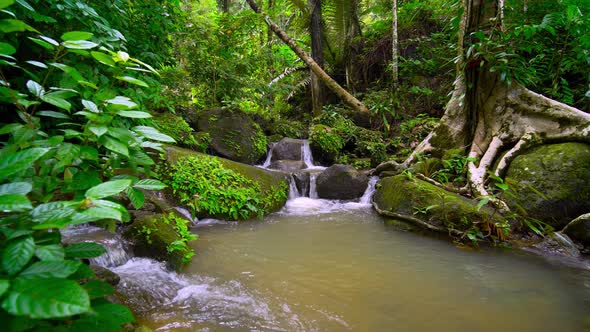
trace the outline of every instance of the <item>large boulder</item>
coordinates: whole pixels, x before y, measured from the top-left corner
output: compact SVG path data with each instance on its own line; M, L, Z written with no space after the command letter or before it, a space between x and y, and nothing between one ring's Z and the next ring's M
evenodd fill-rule
M275 160L277 161L273 161L269 167L271 169L273 169L290 172L300 170L307 168L306 164L303 161L299 160Z
M353 199L361 197L367 188L369 179L366 175L357 171L356 169L348 165L336 164L329 167L316 178L316 189L319 197L329 199Z
M486 208L478 209L477 201L471 200L457 194L452 193L434 185L411 176L403 175L397 175L384 178L377 184L375 193L373 197L373 202L378 210L395 213L399 215L417 218L434 226L463 231L467 230L471 225L478 221L480 225L491 225L498 221L498 214Z
M563 229L563 233L580 242L590 249L590 212L577 218L572 221Z
M516 211L525 211L528 216L536 218L549 224L556 229L561 229L571 220L582 214L590 212L590 145L572 142L559 144L543 145L515 158L510 165L506 175L506 183L512 186L517 195L505 197L509 206Z
M209 134L210 138L210 144L209 148L218 155L225 158L247 164L253 164L259 161L266 155L267 145L266 137L260 127L246 114L238 110L222 109L217 108L200 112L196 122L198 130Z
M344 145L342 138L336 132L333 128L320 124L310 127L309 135L310 147L315 161L323 165L329 165L333 163L339 155Z
M288 138L284 138L272 146L272 161L281 160L294 160L299 161L303 159L302 152L302 148L304 144L303 140Z
M210 156L185 149L166 145L164 159L165 164L161 168L160 174L175 192L179 204L187 206L194 205L198 217L209 217L226 220L244 220L276 211L283 207L286 202L289 190L289 185L284 173L270 171L217 157Z

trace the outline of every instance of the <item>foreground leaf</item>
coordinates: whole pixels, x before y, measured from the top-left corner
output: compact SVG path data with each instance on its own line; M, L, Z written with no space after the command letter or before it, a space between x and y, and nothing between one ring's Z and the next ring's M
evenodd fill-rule
M30 261L34 254L35 250L35 244L33 238L30 236L23 238L19 238L11 242L4 250L2 257L2 266L9 275L13 275L19 272Z
M43 261L37 262L33 264L19 274L19 277L34 278L66 278L78 270L79 267L82 263L78 261L73 261Z
M109 181L98 185L87 190L85 196L86 198L95 199L103 198L111 196L118 194L129 187L133 181L129 180L112 180L114 181Z
M34 162L45 154L49 151L49 149L37 148L33 148L31 149L25 150L3 156L0 160L0 179L2 179L31 167Z
M65 247L65 253L67 258L95 258L100 256L105 253L106 253L106 249L102 245L92 242L81 242Z
M2 308L14 315L24 315L34 318L53 318L66 317L84 313L90 311L90 300L87 293L76 281L63 279L51 278L39 281L24 279L16 279L11 289L2 303Z

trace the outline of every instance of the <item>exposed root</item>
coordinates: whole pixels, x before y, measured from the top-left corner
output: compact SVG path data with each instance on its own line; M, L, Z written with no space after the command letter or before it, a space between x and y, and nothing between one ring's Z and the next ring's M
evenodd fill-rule
M443 184L431 178L425 176L425 175L418 173L419 174L415 174L415 177L421 180L429 183L447 191L453 193L464 195L468 195L469 193L469 189L467 186L459 188L455 188L446 186Z
M388 211L382 210L373 202L373 206L377 212L381 215L386 216L405 221L413 223L423 228L433 231L443 233L447 233L451 235L459 236L460 237L464 235L464 233L454 229L447 229L443 227L434 226L418 218L410 216L400 214Z
M499 177L503 176L505 172L509 165L516 156L533 145L538 140L537 136L532 133L526 133L517 143L514 147L507 151L498 163L497 167L494 171L494 175Z

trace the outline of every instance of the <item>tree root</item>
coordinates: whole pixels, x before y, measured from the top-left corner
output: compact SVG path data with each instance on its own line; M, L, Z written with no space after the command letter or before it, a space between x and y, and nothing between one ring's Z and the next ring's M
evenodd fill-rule
M429 183L447 191L452 193L464 195L469 195L469 189L467 186L459 188L454 188L446 186L443 184L431 178L425 176L425 175L419 173L414 175L417 178L421 180Z
M373 206L376 211L381 215L413 223L423 228L433 231L443 233L447 233L451 235L459 236L460 237L464 235L464 233L454 229L448 229L432 225L418 218L383 210L378 207L374 201Z

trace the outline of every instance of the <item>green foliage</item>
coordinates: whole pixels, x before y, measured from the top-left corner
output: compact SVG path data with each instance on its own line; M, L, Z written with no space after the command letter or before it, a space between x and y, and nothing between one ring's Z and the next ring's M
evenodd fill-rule
M173 138L176 142L182 146L185 146L189 148L198 147L199 145L192 133L193 133L193 130L183 118L177 115L168 112L157 115L154 119L154 123L159 130L163 133Z
M12 1L4 1L0 21L0 75L2 79L0 90L0 106L4 114L0 128L3 139L0 150L0 290L1 316L8 329L20 324L29 329L62 330L68 326L90 331L119 330L122 324L133 321L133 315L126 307L110 303L103 297L113 292L111 287L98 280L87 281L95 277L83 260L102 255L106 249L95 243L79 243L63 248L59 230L68 226L109 219L121 222L129 220L129 213L115 198L126 193L137 208L143 204L139 189L161 189L165 186L159 181L126 176L112 177L119 169L130 169L136 173L148 173L153 162L144 147L160 148L157 141L174 142L171 138L142 122L152 116L133 100L147 84L143 72L155 73L152 67L118 49L120 39L112 42L108 34L115 31L107 26L93 31L61 31L48 28L54 19L34 10L24 0L11 7ZM91 14L95 23L102 20L92 8L79 2L78 9ZM38 30L15 18L16 14L36 22L43 22ZM66 15L72 3L64 0L60 14ZM49 2L49 8L56 6L55 2ZM60 38L51 36L55 30ZM97 286L105 291L96 293Z
M168 224L172 223L176 231L181 238L169 244L167 248L168 252L171 252L179 250L185 252L183 259L183 263L188 263L194 255L194 250L187 245L188 242L198 239L198 235L192 233L188 228L189 221L183 218L177 216L173 213L170 213L164 217L164 223Z
M320 124L311 126L309 132L309 136L310 144L318 147L322 151L330 155L337 156L340 152L344 145L342 138L331 128L327 126Z
M223 167L219 160L214 157L202 155L203 156L184 157L171 167L171 175L168 181L175 194L177 194L183 204L190 206L197 214L202 213L211 216L229 217L235 220L242 219L247 219L255 215L262 216L265 211L263 205L263 196L259 185L236 172Z

